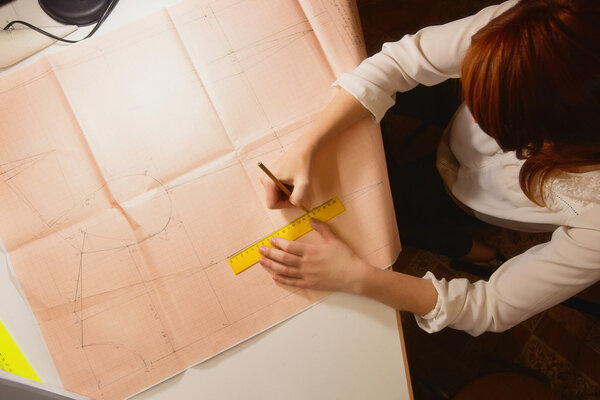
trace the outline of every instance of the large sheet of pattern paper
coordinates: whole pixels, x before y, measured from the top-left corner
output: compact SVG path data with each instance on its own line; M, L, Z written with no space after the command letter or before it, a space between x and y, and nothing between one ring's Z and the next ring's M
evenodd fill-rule
M323 298L327 294L276 285L267 272L257 265L236 276L226 262L227 257L299 216L301 210L266 210L257 161L270 165L292 144L337 90L330 86L336 77L358 65L364 53L355 7L340 0L187 0L122 28L51 55L0 80L0 237L6 246L16 274L33 311L65 388L98 399L118 399L135 393L216 354L289 317ZM379 130L373 122L365 121L328 144L317 164L321 179L313 185L312 206L338 195L348 210L331 221L331 227L363 257L381 268L392 263L400 250ZM301 240L315 240L314 231Z

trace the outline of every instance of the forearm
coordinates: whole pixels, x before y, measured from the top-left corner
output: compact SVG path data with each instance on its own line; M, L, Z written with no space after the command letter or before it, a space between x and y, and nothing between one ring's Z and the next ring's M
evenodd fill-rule
M365 117L370 116L370 112L355 98L343 89L339 89L335 96L325 108L320 113L299 142L308 151L313 151L319 147L325 141L333 137L339 133Z
M360 295L371 298L399 310L412 312L418 315L425 315L435 307L437 300L438 294L431 281L409 275L388 270L382 270L366 264L362 269L361 279L348 291Z

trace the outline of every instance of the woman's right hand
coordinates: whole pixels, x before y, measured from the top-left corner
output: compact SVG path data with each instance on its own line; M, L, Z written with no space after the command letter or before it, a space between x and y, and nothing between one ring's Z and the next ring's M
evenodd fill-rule
M309 190L309 180L311 173L311 167L314 149L300 138L294 145L273 164L269 166L270 171L285 185L291 190L291 195L289 199L268 176L264 175L260 177L261 182L265 190L267 207L271 209L298 207L310 209Z
M313 123L309 125L308 129L292 146L285 154L272 165L267 166L271 172L284 184L290 187L291 195L290 199L266 176L261 176L261 182L265 188L267 207L273 209L279 208L300 207L307 209L311 207L309 195L309 179L312 178L311 173L313 159L316 151L327 138L335 135L359 120L371 114L358 100L341 88L331 101L322 111Z

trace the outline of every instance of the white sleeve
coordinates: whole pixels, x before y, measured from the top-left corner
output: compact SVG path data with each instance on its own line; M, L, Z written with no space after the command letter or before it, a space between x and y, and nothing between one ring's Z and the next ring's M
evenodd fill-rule
M431 279L438 293L438 300L435 308L425 316L416 316L418 324L428 332L438 331L447 326L466 331L475 337L486 331L503 331L534 315L563 301L583 290L600 279L600 230L585 227L571 228L563 226L557 229L549 242L533 247L524 253L509 260L491 276L489 282L479 281L472 284L465 279L437 280L430 271L424 277Z
M354 71L343 75L332 85L342 87L360 101L363 106L371 112L377 122L381 120L386 111L394 104L396 92L405 92L420 84L429 86L437 84L449 78L458 78L460 74L460 64L471 40L471 36L483 27L492 19L516 4L517 0L512 0L501 4L485 8L475 15L442 25L424 28L413 35L407 35L397 42L385 43L380 52L364 60Z

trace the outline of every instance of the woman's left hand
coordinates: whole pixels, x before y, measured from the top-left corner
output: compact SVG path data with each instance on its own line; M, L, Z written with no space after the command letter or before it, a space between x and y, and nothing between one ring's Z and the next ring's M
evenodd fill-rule
M310 222L313 228L320 236L319 242L314 244L291 241L281 238L273 238L269 241L277 248L264 246L259 249L264 257L260 259L260 264L273 274L273 280L287 285L305 288L334 291L358 292L364 276L372 267L360 259L344 242L337 238L326 224L315 219L311 219Z

